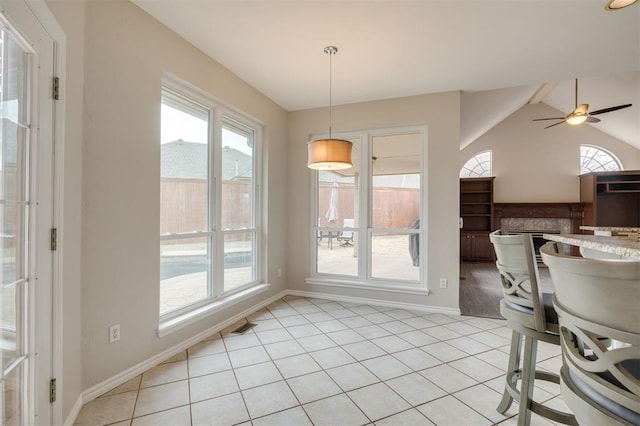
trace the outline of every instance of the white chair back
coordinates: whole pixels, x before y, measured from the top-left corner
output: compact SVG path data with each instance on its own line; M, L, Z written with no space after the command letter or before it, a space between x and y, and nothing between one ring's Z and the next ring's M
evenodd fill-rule
M548 329L546 320L541 291L539 287L540 278L535 257L535 251L532 239L530 234L503 235L500 229L490 234L490 239L493 244L497 258L496 265L500 273L504 302L529 310L533 320L532 327L541 333Z
M554 306L559 316L561 345L563 353L562 389L563 399L575 413L579 423L593 424L610 418L622 424L640 424L640 261L584 258L559 254L558 243L547 243L540 249L543 260L548 267L554 286Z

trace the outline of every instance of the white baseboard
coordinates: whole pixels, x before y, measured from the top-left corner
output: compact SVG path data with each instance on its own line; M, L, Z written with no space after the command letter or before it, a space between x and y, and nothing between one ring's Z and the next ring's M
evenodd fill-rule
M215 333L219 332L268 305L280 299L288 294L288 290L284 290L270 297L247 309L195 335L172 347L167 349L128 369L83 391L79 397L64 424L66 426L72 426L75 422L83 404L91 401L103 394L152 368L182 351L187 349Z
M339 295L316 292L296 290L287 289L287 295L306 297L329 300L339 302L343 302L391 307L429 313L437 313L460 316L461 314L460 310L456 308L451 308L409 303L386 301L377 299Z
M62 425L67 426L73 426L82 408L83 404L83 396L81 393L80 395L76 400L67 418Z

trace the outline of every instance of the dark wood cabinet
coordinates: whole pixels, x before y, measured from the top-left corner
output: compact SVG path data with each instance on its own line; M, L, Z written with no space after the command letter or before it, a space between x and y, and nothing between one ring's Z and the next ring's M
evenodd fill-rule
M493 216L493 177L486 178L460 178L460 215L462 222L462 227L460 231L460 256L461 260L482 261L493 261L495 257L492 245L489 240L489 234L492 230Z
M603 226L636 227L640 226L640 171L619 171L615 172L597 172L580 175L580 200L584 205L584 225L591 226Z
M462 260L479 261L495 261L495 255L493 247L490 241L488 232L461 232L460 237L460 256Z

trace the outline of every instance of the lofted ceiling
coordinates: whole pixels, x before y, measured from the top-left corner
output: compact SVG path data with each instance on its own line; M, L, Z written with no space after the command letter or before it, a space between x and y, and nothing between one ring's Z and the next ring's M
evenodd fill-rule
M579 103L589 103L591 111L614 105L633 103L633 107L599 116L603 121L592 126L640 149L640 3L617 11L605 11L606 0L407 0L355 1L279 0L130 0L288 111L328 106L329 58L323 51L326 45L336 45L340 51L333 57L333 105L456 90L461 91L461 147L465 146L534 98L555 108L564 116L574 108L573 78L580 77Z

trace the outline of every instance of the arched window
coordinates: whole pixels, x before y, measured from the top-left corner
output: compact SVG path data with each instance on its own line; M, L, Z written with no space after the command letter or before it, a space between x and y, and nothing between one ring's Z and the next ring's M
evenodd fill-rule
M580 174L583 174L591 172L608 171L618 171L622 170L622 166L619 160L611 153L597 146L585 145L580 145Z
M466 162L463 166L460 171L460 178L469 177L480 177L491 176L492 164L492 150L487 150L477 154Z

